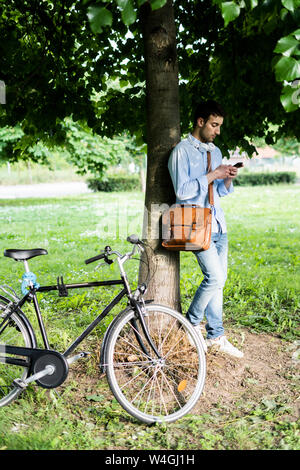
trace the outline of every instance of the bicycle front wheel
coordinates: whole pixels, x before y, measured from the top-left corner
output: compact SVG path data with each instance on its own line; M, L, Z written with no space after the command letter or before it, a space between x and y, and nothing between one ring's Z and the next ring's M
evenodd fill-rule
M201 395L205 381L206 369L205 355L197 333L186 319L178 312L164 306L152 304L145 307L144 320L151 338L160 355L159 359L148 343L137 315L133 310L127 310L119 316L112 328L107 340L105 360L108 382L114 395L124 409L134 417L145 423L164 422L172 422L182 417L192 409Z
M34 347L31 336L28 330L27 326L19 313L14 313L7 319L1 314L7 306L4 302L0 301L0 344L4 346L8 345L13 346L30 347ZM25 379L28 374L28 369L29 368L11 364L7 362L8 356L5 352L0 352L0 407L7 405L18 396L21 391L19 387L14 386L13 381L18 378Z

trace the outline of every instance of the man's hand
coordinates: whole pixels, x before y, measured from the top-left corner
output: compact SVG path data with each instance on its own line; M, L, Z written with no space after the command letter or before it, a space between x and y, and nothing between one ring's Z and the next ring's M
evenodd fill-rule
M218 166L215 170L207 174L208 184L209 184L216 179L224 179L224 182L227 188L230 186L232 180L236 177L238 173L238 169L235 167L231 165L225 165L221 164L223 165Z
M224 183L226 188L229 189L231 183L233 179L237 176L238 172L238 171L237 167L231 166L233 165L228 165L229 171L229 177L228 175L225 179L224 177Z
M236 177L238 173L238 168L234 166L230 165L228 165L230 174L229 175L228 177L232 179Z
M219 166L214 170L207 174L208 184L209 184L216 179L224 179L229 178L231 174L229 165L223 165L223 164Z
M234 168L228 165L224 165L222 164L214 170L215 175L215 179L224 179L231 176L231 172L230 168Z

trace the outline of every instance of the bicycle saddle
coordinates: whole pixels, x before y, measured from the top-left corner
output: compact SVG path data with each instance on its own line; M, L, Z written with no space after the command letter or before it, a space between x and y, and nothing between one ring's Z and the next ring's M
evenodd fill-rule
M12 258L18 261L21 260L27 260L40 255L46 255L48 254L47 250L38 248L39 249L20 250L22 249L6 249L4 252L4 256Z

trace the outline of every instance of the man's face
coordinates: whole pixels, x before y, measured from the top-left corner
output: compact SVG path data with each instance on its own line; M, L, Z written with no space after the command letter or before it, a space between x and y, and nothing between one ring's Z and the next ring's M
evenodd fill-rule
M198 118L197 124L198 124L199 131L199 135L202 142L213 142L216 136L220 134L220 130L223 123L224 118L220 116L214 115L210 115L207 121L205 122L203 118Z

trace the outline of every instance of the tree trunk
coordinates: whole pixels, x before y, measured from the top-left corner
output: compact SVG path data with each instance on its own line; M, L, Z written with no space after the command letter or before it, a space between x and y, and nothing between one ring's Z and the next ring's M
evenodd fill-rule
M146 72L147 116L147 144L148 148L147 169L147 179L145 199L144 224L143 237L152 248L147 250L148 259L144 256L143 261L149 262L151 280L148 284L147 298L180 310L179 269L179 253L169 252L161 246L161 214L164 209L175 202L175 196L167 165L169 156L172 149L180 140L179 90L178 83L178 69L176 49L176 32L172 1L168 0L163 8L153 11L148 3L142 7L142 20L144 44L144 53ZM148 269L144 262L140 263L140 282L145 281Z

